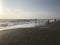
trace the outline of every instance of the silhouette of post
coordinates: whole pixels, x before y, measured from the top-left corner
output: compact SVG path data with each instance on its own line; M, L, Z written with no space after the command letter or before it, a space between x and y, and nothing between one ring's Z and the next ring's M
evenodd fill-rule
M48 18L47 23L48 25L50 22Z
M35 27L37 27L37 19L35 19Z
M55 18L55 23L57 21Z

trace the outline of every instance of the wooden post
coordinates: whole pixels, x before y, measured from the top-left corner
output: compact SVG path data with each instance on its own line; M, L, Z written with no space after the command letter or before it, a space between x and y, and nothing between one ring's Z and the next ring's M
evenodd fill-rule
M50 23L48 18L47 24L49 24Z
M55 21L56 23L56 18Z
M37 19L35 19L35 27L37 27Z

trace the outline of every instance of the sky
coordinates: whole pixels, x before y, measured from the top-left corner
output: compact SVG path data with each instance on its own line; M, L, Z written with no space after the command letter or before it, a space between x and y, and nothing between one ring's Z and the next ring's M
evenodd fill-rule
M48 19L53 18L60 18L60 0L0 0L0 19L36 19L34 18L39 19L47 19L50 18Z

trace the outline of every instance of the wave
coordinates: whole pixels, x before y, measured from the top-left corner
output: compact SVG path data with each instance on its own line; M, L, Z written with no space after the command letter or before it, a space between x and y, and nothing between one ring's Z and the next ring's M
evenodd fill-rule
M12 20L6 20L8 21L4 20L1 20L0 23L0 30L10 29L17 28L26 28L30 27L41 26L46 25L44 24L48 21L46 20L42 20L44 21L41 20L37 20L40 21L35 23L35 21L31 21L27 20L29 21L24 20L22 21L23 20L18 21L14 20L16 21ZM49 22L51 22L55 21L53 20L51 21Z

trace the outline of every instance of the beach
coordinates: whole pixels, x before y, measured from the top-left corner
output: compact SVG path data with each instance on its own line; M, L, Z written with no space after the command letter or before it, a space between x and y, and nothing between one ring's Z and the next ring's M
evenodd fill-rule
M60 45L60 29L59 25L60 27L60 22L56 22L56 23L51 24L47 27L49 28L41 28L37 27L33 28L19 28L6 30L0 31L0 45Z

